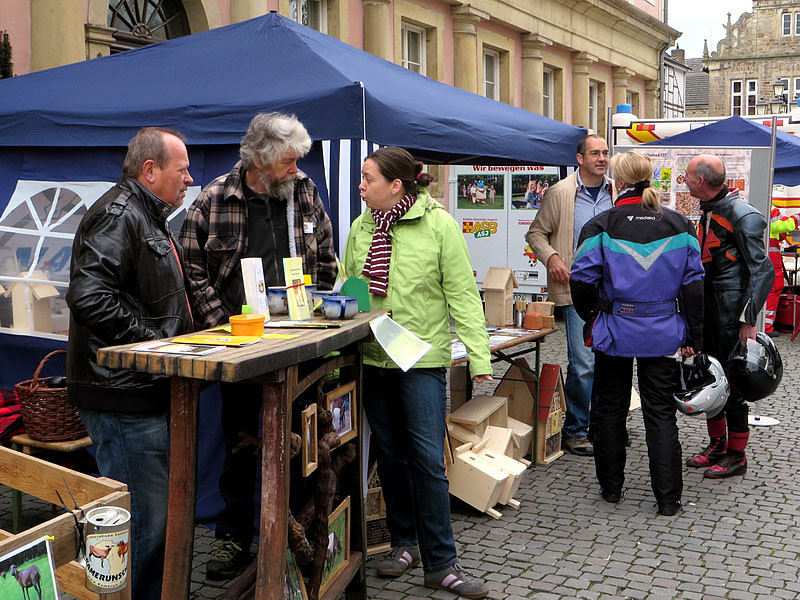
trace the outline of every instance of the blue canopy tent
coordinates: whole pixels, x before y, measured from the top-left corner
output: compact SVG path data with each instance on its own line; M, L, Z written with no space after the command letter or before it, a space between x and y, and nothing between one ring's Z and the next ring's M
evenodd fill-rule
M771 147L771 128L738 116L733 116L722 120L675 135L651 142L645 145L679 146L684 147L721 146ZM796 136L777 130L775 157L775 163L773 183L791 186L800 185L800 139Z
M67 283L73 231L87 208L119 178L127 141L145 124L172 127L186 135L194 185L187 194L188 205L208 182L229 170L238 157L238 144L254 113L273 110L294 113L305 124L315 144L301 166L315 181L333 222L337 245L342 248L351 222L362 210L357 188L363 158L378 145L400 145L427 163L575 165L575 145L586 131L434 81L274 14L131 51L0 81L0 285L6 287L39 269L63 291ZM62 336L37 336L10 329L8 308L0 305L0 386L8 387L30 377L40 358L50 350L66 346ZM199 498L215 493L216 480L213 467L208 478L211 489L199 489ZM205 422L216 423L214 405L204 401ZM52 332L64 332L66 319L53 325ZM172 226L179 224L185 211L177 211ZM63 372L63 365L53 361L53 370Z

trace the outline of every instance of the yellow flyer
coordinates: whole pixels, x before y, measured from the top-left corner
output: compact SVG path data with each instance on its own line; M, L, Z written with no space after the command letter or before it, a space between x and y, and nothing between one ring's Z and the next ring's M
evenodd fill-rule
M305 281L302 268L302 258L298 257L283 259L289 315L290 320L303 320L310 319L311 315L305 288Z

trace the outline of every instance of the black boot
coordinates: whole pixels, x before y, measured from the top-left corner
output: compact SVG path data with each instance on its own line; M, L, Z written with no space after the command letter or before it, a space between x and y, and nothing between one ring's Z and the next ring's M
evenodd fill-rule
M709 467L716 464L721 461L726 454L727 446L727 436L719 438L711 438L710 444L698 454L690 458L686 461L686 465L690 467Z

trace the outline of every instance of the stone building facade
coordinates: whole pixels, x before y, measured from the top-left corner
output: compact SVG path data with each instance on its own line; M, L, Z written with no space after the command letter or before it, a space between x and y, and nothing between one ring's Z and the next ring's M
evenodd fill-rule
M605 131L606 108L626 101L634 105L634 113L646 117L661 116L662 56L680 34L664 23L665 0L536 0L502 3L491 0L473 0L469 3L447 0L167 0L157 3L146 0L2 0L3 16L0 28L10 31L16 75L82 60L247 19L274 10L351 44L437 80L566 122Z
M708 69L708 112L702 116L756 115L756 104L773 98L773 82L781 78L786 83L789 105L794 104L793 99L800 94L800 0L753 0L753 11L742 15L735 23L731 24L729 12L726 37L718 43L716 51L703 57L703 65Z

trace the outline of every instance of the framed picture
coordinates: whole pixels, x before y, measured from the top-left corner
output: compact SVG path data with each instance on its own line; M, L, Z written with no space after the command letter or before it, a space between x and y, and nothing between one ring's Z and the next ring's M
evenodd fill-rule
M287 548L286 553L286 569L284 585L283 600L309 600L302 575L291 551Z
M328 545L320 588L319 596L323 595L339 575L347 566L349 562L350 548L350 497L348 496L328 517Z
M357 427L356 420L357 410L355 382L352 382L334 389L326 395L326 409L332 413L334 429L340 439L342 444L355 437L357 433Z
M44 600L58 600L60 596L57 586L55 570L50 543L45 536L10 552L0 558L0 598L33 598Z
M302 474L305 478L317 468L318 456L317 422L317 406L315 403L310 405L301 413L302 425L302 449L301 453L302 467Z

